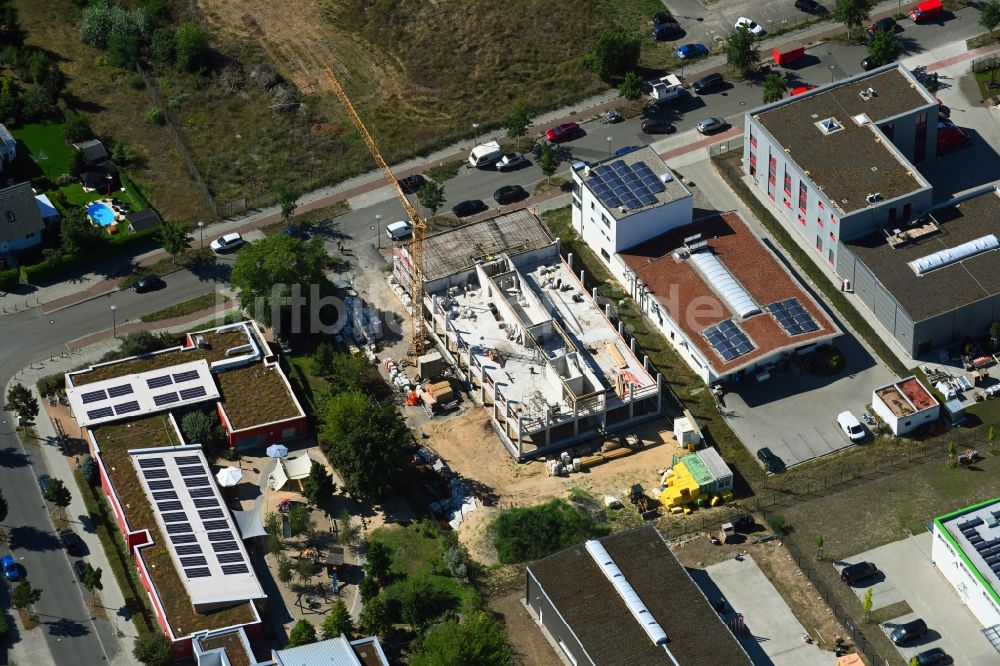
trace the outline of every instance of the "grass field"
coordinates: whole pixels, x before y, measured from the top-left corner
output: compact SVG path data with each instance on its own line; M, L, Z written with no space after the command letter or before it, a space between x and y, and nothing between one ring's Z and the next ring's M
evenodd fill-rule
M62 125L53 122L27 124L11 131L13 135L30 153L31 157L43 174L53 182L60 176L69 172L71 156L74 149L64 142ZM19 144L18 150L22 149Z
M211 292L140 317L141 321L146 322L166 320L198 312L214 307L218 309L228 307L229 297L225 296L220 297L216 292Z

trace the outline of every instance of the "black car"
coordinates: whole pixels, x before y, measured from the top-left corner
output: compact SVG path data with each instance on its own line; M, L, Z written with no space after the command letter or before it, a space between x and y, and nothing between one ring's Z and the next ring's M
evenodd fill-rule
M510 185L499 188L495 191L493 197L498 204L505 205L515 203L523 199L528 197L528 193L521 185Z
M677 23L667 23L658 24L653 26L651 32L653 38L659 41L667 41L681 38L685 34L682 28Z
M795 0L794 4L795 8L809 13L816 14L826 13L826 8L824 7L814 0Z
M133 285L132 288L135 293L144 293L162 288L165 284L162 279L155 275L144 275L137 280Z
M757 456L764 464L768 472L773 473L779 473L785 471L786 467L784 462L767 447L763 447L757 451Z
M661 11L653 15L652 20L654 25L661 25L667 23L675 23L675 19L670 13L665 11Z
M870 58L865 58L861 63L861 68L865 71L869 71L879 66L874 59Z
M86 564L84 560L79 559L74 561L72 566L75 573L78 579L82 581L86 568Z
M304 229L299 225L289 225L282 229L282 233L293 238L306 239L307 235Z
M714 73L705 76L695 82L692 86L695 93L702 94L717 88L724 83L724 79L722 75L718 73Z
M899 645L915 640L923 636L927 633L928 629L926 623L920 618L899 625L889 634L890 638L894 644Z
M949 664L954 663L952 659L941 647L936 647L921 652L914 657L917 666L930 666L940 664Z
M470 216L487 210L487 205L481 200L476 199L474 200L465 200L458 203L452 207L453 214L460 218Z
M676 127L666 121L654 119L647 119L642 122L641 127L641 132L649 134L672 134L676 132Z
M873 563L867 562L859 562L845 567L841 572L841 579L849 585L853 585L854 583L874 576L878 573L878 569Z
M405 193L410 194L414 194L426 184L426 179L421 174L415 174L399 179L398 183Z
M68 529L65 529L59 532L59 537L69 555L76 557L84 557L88 552L87 547L81 538L74 532Z
M883 31L893 33L896 31L897 25L896 20L890 17L885 17L874 22L867 30L869 37L874 36L876 32Z

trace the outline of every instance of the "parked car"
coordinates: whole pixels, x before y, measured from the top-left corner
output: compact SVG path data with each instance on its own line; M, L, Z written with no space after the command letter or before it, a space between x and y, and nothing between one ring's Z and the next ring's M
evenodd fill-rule
M636 150L640 150L640 146L624 146L614 151L614 157L620 157L625 155Z
M493 196L498 204L505 205L514 203L528 197L528 193L521 185L509 185L500 188L495 191Z
M498 171L509 171L528 166L531 163L526 159L522 153L517 152L505 154L495 165Z
M558 142L567 141L578 137L583 134L582 128L575 122L568 122L556 126L550 129L546 133L546 137L549 141Z
M655 119L646 119L641 124L641 132L649 134L672 134L676 132L676 127L667 121Z
M814 0L795 0L794 4L795 8L811 14L823 14L827 12L826 8Z
M876 67L881 66L872 58L865 58L861 63L861 68L865 71L869 71L876 68Z
M281 233L290 237L303 239L307 239L308 235L305 231L302 226L293 224L287 226L282 229Z
M779 473L785 471L786 467L784 462L767 447L763 447L757 451L757 456L764 464L768 472L773 473Z
M704 44L698 43L693 44L686 44L679 47L675 52L676 57L680 59L692 59L707 54L708 50Z
M700 133L705 134L711 133L720 130L727 125L724 119L716 117L711 117L701 120L697 125L697 129Z
M39 486L41 491L43 495L46 493L47 489L51 484L52 480L48 475L44 474L38 477Z
M845 411L838 414L837 419L838 426L847 436L852 442L856 442L862 440L866 437L867 433L864 427L853 413L849 411Z
M941 664L949 664L953 663L953 659L940 647L936 647L924 651L917 654L914 658L917 666L929 666Z
M399 185L404 192L408 194L414 194L426 184L426 180L425 177L419 174L409 175L398 180Z
M860 562L846 566L841 572L841 579L850 586L857 582L874 576L878 573L878 569L873 563L867 562Z
M667 11L661 11L653 15L652 20L654 25L660 25L668 23L675 23L674 17Z
M470 216L484 211L488 209L487 205L482 201L478 199L472 200L465 200L458 203L452 207L453 214L460 218Z
M210 245L211 249L217 253L229 252L242 246L245 242L241 235L237 232L233 232L222 236L213 241Z
M704 76L693 83L692 88L696 94L703 94L719 87L724 83L724 78L722 74L718 73L715 73Z
M894 644L899 645L915 640L925 635L928 629L926 623L921 618L916 619L899 625L889 634L890 638Z
M143 293L159 289L165 286L165 283L162 279L155 275L146 275L141 277L133 284L132 289L135 293Z
M403 220L392 223L386 226L386 232L391 240L396 241L412 236L412 224L408 221Z
M808 84L803 86L793 88L790 93L790 96L795 96L809 91L814 89L816 87Z
M74 560L72 567L78 579L82 581L86 568L86 563L83 559Z
M685 31L676 23L666 22L668 23L657 24L652 27L651 31L652 37L658 41L668 41L677 39L685 35Z
M735 28L738 29L743 28L747 30L752 34L759 37L765 33L764 28L749 18L745 17L740 17L735 24Z
M874 36L875 33L879 31L884 31L894 33L897 28L897 22L891 17L885 17L876 21L868 28L867 33L869 37Z
M0 560L0 567L2 567L5 578L9 581L16 582L21 578L19 566L11 554L5 554Z
M84 542L76 533L69 529L65 529L59 532L59 537L69 555L76 557L82 557L86 555L88 551Z

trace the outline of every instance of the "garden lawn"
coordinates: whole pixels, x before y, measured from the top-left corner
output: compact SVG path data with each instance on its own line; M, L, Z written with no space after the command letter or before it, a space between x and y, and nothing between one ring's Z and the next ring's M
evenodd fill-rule
M55 182L58 177L69 172L73 148L65 143L62 124L51 122L31 124L12 130L12 135L30 151L32 158L47 178Z

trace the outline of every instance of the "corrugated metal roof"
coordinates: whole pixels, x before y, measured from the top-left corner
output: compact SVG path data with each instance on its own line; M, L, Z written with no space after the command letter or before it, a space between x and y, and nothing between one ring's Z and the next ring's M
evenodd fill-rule
M343 635L336 638L297 647L274 651L274 655L277 666L363 666L355 654L348 640Z
M698 451L697 454L703 462L710 473L714 476L716 480L728 477L732 477L732 471L714 448L709 447Z

